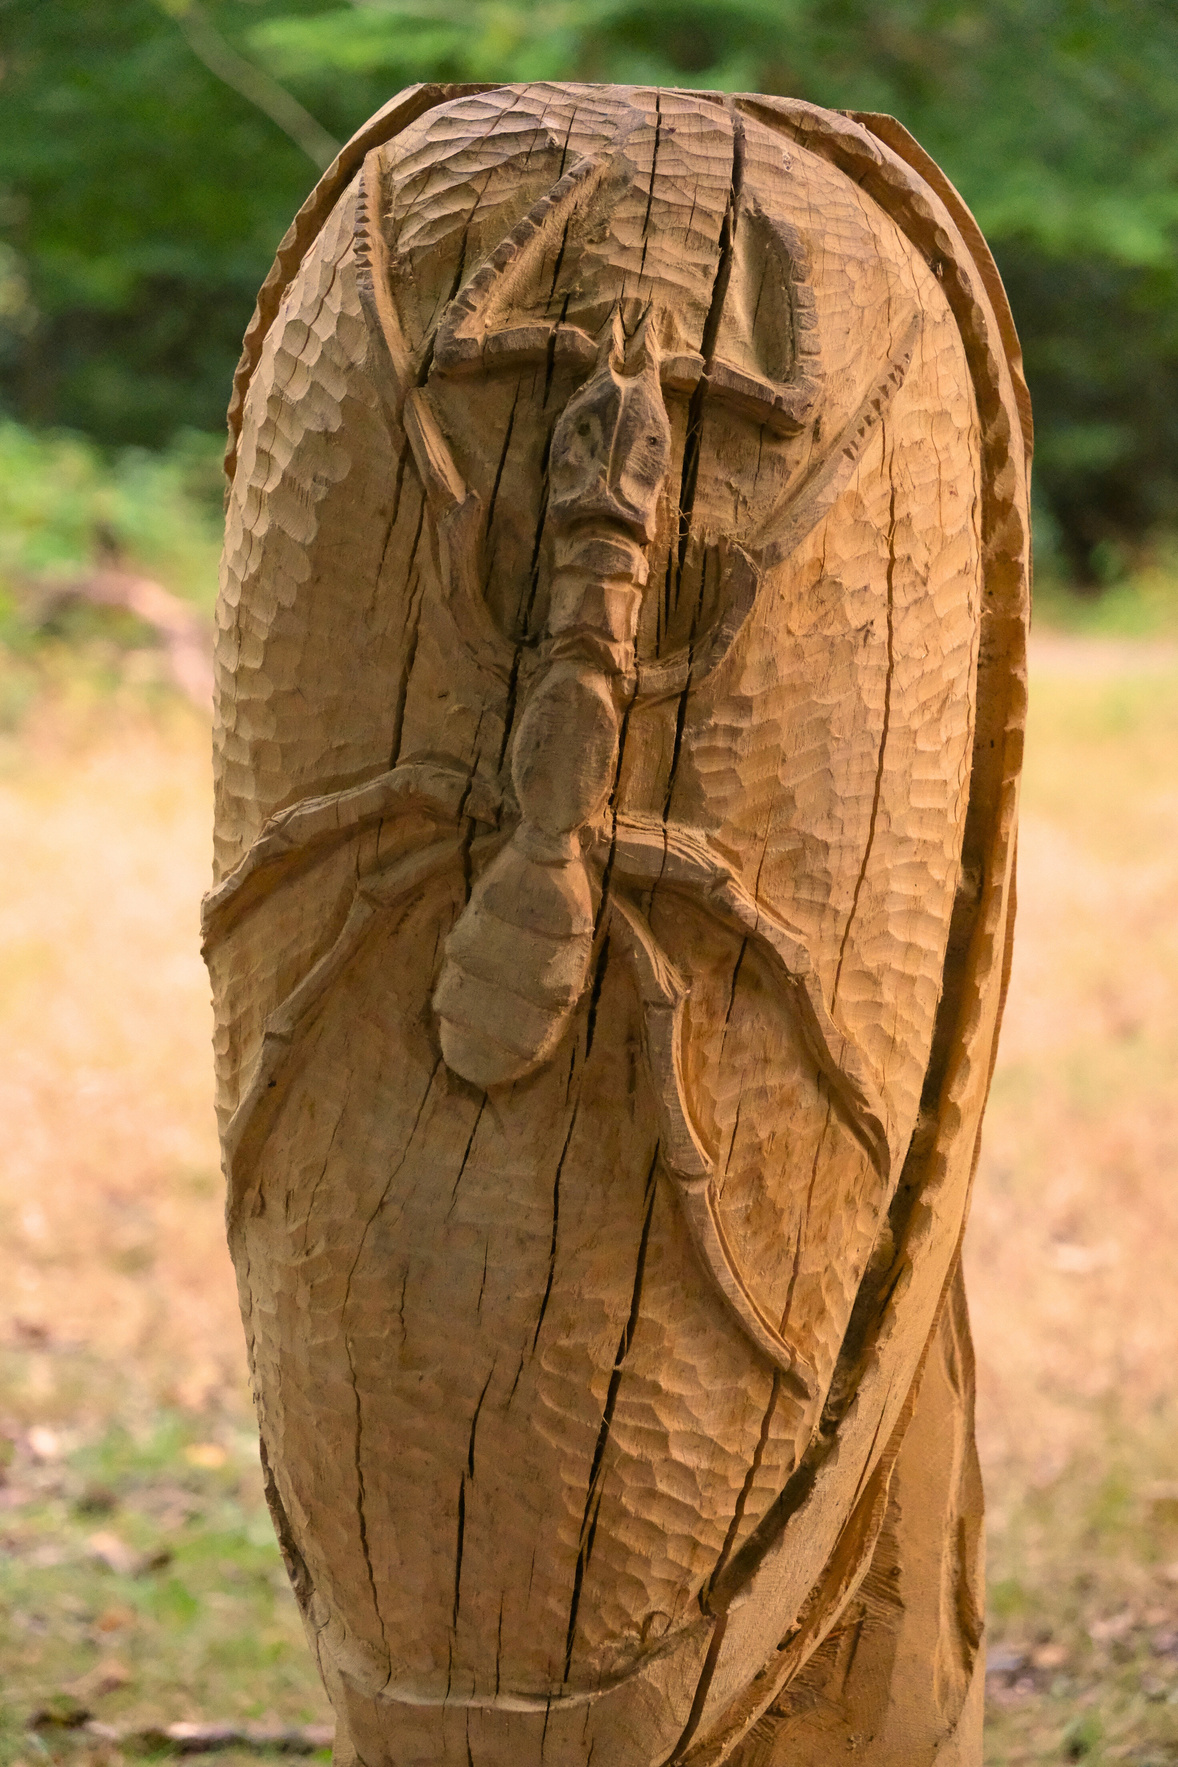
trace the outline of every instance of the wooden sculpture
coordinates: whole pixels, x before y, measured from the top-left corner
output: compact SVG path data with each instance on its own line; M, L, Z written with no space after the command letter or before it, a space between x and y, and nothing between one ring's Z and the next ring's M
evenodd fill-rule
M347 147L291 228L261 295L237 379L218 646L217 883L206 905L230 1219L274 1521L337 1720L337 1760L372 1767L803 1767L862 1758L895 1767L980 1761L980 1500L959 1247L1004 988L1024 683L1029 425L1013 329L991 258L960 199L897 123L767 97L544 84L414 88L391 103Z

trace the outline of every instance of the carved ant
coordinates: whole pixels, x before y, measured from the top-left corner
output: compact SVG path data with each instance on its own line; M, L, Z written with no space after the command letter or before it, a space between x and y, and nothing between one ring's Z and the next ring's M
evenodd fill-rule
M401 913L467 851L476 882L449 937L434 1000L443 1055L451 1069L479 1087L515 1082L551 1057L584 994L600 921L629 952L641 996L647 1056L660 1111L661 1147L703 1264L745 1333L801 1393L813 1394L816 1378L745 1283L725 1234L714 1181L715 1159L695 1126L684 1082L681 1046L685 982L658 944L635 897L655 886L681 894L762 950L841 1115L886 1184L891 1163L883 1106L862 1053L832 1019L803 937L758 902L702 833L661 819L603 814L615 779L622 707L666 697L706 678L733 646L765 573L782 563L840 496L910 363L918 325L914 318L853 414L762 528L763 543L750 549L725 540L710 548L721 577L720 616L686 651L648 661L637 656L635 640L658 504L670 465L671 431L662 388L723 400L779 434L795 434L813 411L821 381L803 244L791 228L755 215L790 293L796 329L794 371L779 385L713 355L662 356L652 307L628 336L615 309L596 340L573 324L510 324L511 293L617 164L601 154L578 164L527 216L450 304L434 339L431 377L493 372L556 360L586 372L553 430L549 514L553 569L543 662L516 729L510 768L520 816L507 838L496 832L504 808L487 783L440 762L407 762L360 786L295 805L273 817L239 865L205 901L206 936L212 941L258 898L277 870L309 862L374 821L423 812L448 834L358 885L348 918L333 945L267 1023L257 1064L226 1134L233 1216L246 1205L252 1161L273 1118L290 1055L378 914ZM371 155L362 176L356 249L362 302L381 351L376 362L391 413L407 434L437 533L443 592L457 639L501 679L511 672L511 647L492 622L477 566L484 524L483 500L461 478L426 385L417 383L393 301L390 265L376 210L380 163ZM595 908L593 883L609 860L611 886Z
M633 692L635 638L658 502L671 459L671 429L659 387L657 347L646 320L629 340L615 311L602 343L595 371L564 408L552 437L549 518L555 564L544 671L531 693L516 732L510 768L522 819L508 844L483 872L446 943L446 958L434 996L443 1052L449 1067L480 1086L510 1082L533 1070L551 1055L586 988L596 924L583 834L601 816L615 780L623 699Z

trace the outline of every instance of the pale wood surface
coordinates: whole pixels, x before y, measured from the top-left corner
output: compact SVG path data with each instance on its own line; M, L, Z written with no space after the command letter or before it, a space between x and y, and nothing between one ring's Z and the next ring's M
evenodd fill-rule
M342 1735L365 1761L647 1767L663 1761L794 1761L788 1689L846 1620L887 1518L922 1363L955 1262L1003 988L1026 614L1026 447L1017 359L997 277L959 200L898 127L776 99L541 85L406 96L363 132L289 237L246 344L218 623L217 886L206 911L234 1248L276 1510ZM958 1725L977 1652L977 1627L925 1703L929 1761ZM928 1499L929 1539L979 1517L973 1491ZM967 1376L950 1413L970 1453Z

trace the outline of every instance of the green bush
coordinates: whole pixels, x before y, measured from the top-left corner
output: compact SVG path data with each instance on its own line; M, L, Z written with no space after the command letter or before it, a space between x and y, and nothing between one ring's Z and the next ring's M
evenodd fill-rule
M0 593L6 597L10 618L32 595L79 578L102 562L116 562L150 573L176 593L208 609L215 593L220 511L220 437L182 431L166 452L131 447L109 455L84 436L65 434L39 434L11 421L0 423Z

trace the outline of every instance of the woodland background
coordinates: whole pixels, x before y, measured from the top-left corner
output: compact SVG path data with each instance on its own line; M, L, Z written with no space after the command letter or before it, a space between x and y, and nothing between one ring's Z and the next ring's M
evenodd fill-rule
M990 1508L990 1762L1178 1763L1178 377L1178 9L1171 0L616 0L0 0L0 940L0 1767L52 1759L104 1767L171 1746L158 1726L183 1720L316 1724L326 1718L261 1501L210 1108L208 988L197 953L197 905L209 871L207 621L215 591L223 411L241 336L278 238L333 148L399 86L420 79L580 78L788 92L832 107L891 111L941 160L988 232L1013 301L1035 404L1037 599L1015 971L966 1253L979 1357L979 1431Z
M227 384L259 281L316 168L394 90L417 79L573 78L787 92L832 107L888 111L902 120L957 182L993 246L1019 322L1036 409L1040 556L1083 587L1124 578L1145 534L1178 522L1178 10L1170 0L579 0L356 0L4 0L0 7L0 397L10 417L38 431L64 426L108 449L172 447L185 432L220 432Z

